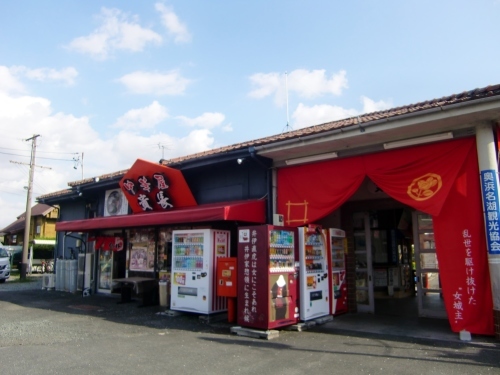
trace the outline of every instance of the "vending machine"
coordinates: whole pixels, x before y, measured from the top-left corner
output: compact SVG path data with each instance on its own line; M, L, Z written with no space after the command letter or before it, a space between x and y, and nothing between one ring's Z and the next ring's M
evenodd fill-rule
M346 258L347 244L344 230L332 228L328 230L329 236L330 269L331 275L331 315L338 315L347 312L348 308L347 303L347 291L346 268Z
M298 238L299 244L298 248L300 269L300 321L306 321L328 315L330 315L330 285L328 267L327 240L327 232L317 225L311 224L307 226L298 228Z
M173 230L172 235L172 267L170 308L174 310L209 314L227 310L227 302L225 297L217 297L216 290L216 275L217 257L228 257L230 252L230 232L223 230L199 229L193 230Z
M238 279L237 322L239 326L261 329L273 329L296 324L299 316L297 303L298 277L295 259L296 253L296 229L269 225L238 227Z

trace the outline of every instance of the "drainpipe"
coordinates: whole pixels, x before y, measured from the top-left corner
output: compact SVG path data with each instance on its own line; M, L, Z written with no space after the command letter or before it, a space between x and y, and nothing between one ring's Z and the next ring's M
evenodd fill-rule
M491 124L482 124L476 126L476 138L478 159L481 181L480 181L483 192L482 196L483 200L483 217L485 222L489 270L490 274L493 303L493 308L495 332L496 339L500 339L500 251L492 246L492 242L499 242L489 237L489 225L494 224L498 225L500 221L499 183L498 166L494 135L494 132ZM487 176L492 176L493 188L488 191L493 192L497 202L487 201L490 203L496 203L496 208L492 213L491 204L487 209L484 204L485 197L484 188L484 183ZM497 222L493 222L487 218L493 214L498 216Z
M267 197L266 208L266 218L267 223L272 222L273 208L273 196L271 188L271 175L272 171L270 167L263 162L256 154L256 151L254 147L249 147L249 153L252 159L256 161L266 172L266 193Z
M66 232L63 237L62 252L62 260L65 260L65 242L66 236L70 236L71 237L72 232Z

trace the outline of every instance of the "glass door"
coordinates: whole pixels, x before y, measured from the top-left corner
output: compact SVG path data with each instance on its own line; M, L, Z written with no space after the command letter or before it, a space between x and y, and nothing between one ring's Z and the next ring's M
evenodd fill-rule
M414 239L416 272L417 296L418 303L419 316L425 317L442 318L447 318L441 287L439 266L436 251L432 217L427 214L419 212L413 212Z
M98 249L98 265L97 272L98 270L97 281L97 291L103 293L111 293L112 289L113 269L113 252L110 250Z
M354 246L356 265L356 292L357 312L363 312L374 313L374 295L373 291L371 237L370 233L369 216L368 212L354 213Z

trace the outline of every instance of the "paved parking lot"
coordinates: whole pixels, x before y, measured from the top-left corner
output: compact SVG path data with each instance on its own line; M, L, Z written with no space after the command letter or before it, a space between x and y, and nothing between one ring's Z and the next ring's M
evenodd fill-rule
M365 332L339 327L339 319L303 332L281 330L277 339L265 340L238 336L229 332L232 325L223 320L207 322L192 314L167 315L161 306L139 307L139 301L118 305L118 296L93 295L89 297L63 292L42 290L37 278L29 283L8 282L0 286L0 348L3 374L38 374L42 373L65 374L135 374L139 373L160 374L180 373L187 374L322 374L326 373L345 374L459 374L500 374L500 345L490 340L466 343L460 341L407 337L386 332Z

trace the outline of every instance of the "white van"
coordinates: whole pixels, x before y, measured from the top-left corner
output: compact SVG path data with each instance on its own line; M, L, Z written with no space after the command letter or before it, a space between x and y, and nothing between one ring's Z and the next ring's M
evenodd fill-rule
M0 248L0 283L4 283L10 276L10 258L9 254L6 249L2 248Z

